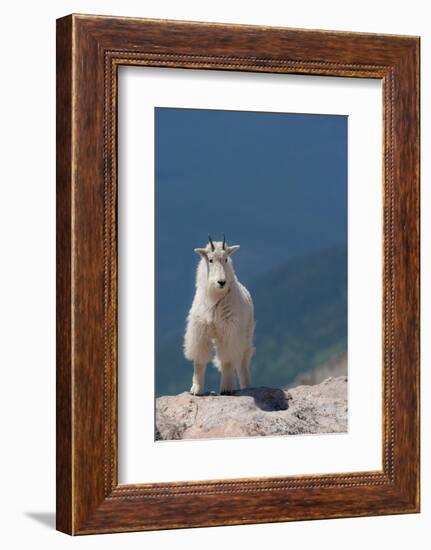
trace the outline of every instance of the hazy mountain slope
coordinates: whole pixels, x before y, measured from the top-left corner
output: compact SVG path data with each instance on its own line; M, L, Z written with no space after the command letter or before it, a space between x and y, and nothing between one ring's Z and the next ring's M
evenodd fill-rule
M335 354L346 350L347 340L347 258L346 245L341 245L318 254L297 259L288 263L285 267L260 278L249 287L255 303L256 331L255 345L256 351L252 364L253 380L254 385L285 385L303 370L310 370L327 361Z
M285 389L298 386L299 385L312 385L319 384L329 378L334 378L342 376L348 377L347 352L342 352L339 354L334 356L327 362L311 370L301 372L289 383Z

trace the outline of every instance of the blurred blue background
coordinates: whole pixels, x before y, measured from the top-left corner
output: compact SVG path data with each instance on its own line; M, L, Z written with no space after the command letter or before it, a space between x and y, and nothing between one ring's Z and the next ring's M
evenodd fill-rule
M304 372L316 369L344 355L347 349L347 116L248 112L165 108L155 108L156 145L156 395L174 394L190 389L193 366L183 358L182 341L187 313L193 298L197 258L192 248L206 245L208 232L218 241L225 232L229 244L241 244L241 249L234 257L235 269L239 279L248 287L254 300L256 325L255 341L256 353L252 360L252 379L255 386L285 387ZM218 390L219 374L210 365L207 371L207 390Z

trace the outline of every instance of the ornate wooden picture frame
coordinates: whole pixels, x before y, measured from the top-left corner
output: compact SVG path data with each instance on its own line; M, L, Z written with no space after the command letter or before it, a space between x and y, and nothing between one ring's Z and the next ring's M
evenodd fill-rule
M69 534L82 534L405 513L419 512L419 38L415 37L124 18L72 15L57 20L57 529ZM126 485L118 483L117 390L117 71L120 65L183 68L381 79L383 87L383 306L383 391L382 470L333 474L196 482Z

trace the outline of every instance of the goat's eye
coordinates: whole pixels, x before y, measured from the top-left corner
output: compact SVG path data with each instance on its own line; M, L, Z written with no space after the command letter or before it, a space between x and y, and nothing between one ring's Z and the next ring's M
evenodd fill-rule
M226 257L225 262L226 264L228 260L228 259Z
M209 259L209 263L213 263L213 259Z

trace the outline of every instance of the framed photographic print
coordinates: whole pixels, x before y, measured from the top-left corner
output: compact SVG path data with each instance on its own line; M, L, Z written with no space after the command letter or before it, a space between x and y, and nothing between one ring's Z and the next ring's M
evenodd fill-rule
M57 20L57 529L70 534L82 534L419 512L419 39L415 37L78 15Z

